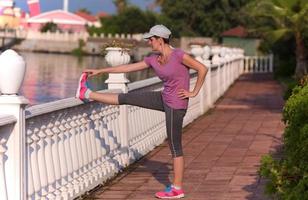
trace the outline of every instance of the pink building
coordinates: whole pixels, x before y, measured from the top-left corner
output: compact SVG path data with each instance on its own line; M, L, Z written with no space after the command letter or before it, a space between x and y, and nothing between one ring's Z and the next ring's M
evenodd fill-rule
M85 19L75 14L61 10L55 10L51 11L39 14L28 19L27 18L27 23L25 24L25 28L37 31L39 31L43 25L49 22L52 22L58 25L58 29L59 27L62 31L79 32L84 32L86 31L86 27L85 27L89 22Z

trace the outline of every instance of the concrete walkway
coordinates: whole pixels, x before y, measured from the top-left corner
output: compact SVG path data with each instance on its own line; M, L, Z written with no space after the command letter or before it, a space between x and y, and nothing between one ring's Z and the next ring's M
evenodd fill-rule
M272 78L270 74L259 74L257 75L244 75L231 87L220 101L216 104L214 109L198 119L184 129L183 140L185 159L185 175L184 188L186 195L185 199L194 200L238 200L242 199L257 200L268 199L263 194L265 181L258 176L259 163L261 156L270 152L276 152L279 148L284 127L281 121L283 104L281 88ZM110 183L91 194L85 199L127 199L136 200L140 199L147 200L154 199L155 192L162 190L172 177L172 162L168 146L164 143L140 161Z

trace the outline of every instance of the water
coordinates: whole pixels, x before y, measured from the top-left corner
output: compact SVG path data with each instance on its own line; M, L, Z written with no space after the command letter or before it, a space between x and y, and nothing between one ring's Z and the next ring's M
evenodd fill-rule
M107 66L107 65L103 57L95 56L86 56L79 58L71 55L53 54L20 52L27 64L27 69L23 85L21 89L20 94L26 97L30 101L30 105L34 105L53 101L75 96L78 80L84 68L98 68ZM107 89L107 85L104 83L107 78L107 73L93 78L90 81L91 88L95 90ZM148 71L142 71L144 72L132 73L128 76L130 81L140 80L154 75L153 73Z

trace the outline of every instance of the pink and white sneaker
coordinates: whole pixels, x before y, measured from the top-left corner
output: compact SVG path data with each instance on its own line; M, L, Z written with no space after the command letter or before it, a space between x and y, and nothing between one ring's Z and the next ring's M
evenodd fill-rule
M88 90L87 81L88 76L87 73L82 73L81 78L80 76L78 88L76 92L76 98L78 98L84 102L87 102L88 100L85 96L86 91Z
M176 199L183 198L184 196L184 191L181 189L176 189L172 186L171 185L166 187L165 191L159 192L156 193L155 196L156 197L160 199Z

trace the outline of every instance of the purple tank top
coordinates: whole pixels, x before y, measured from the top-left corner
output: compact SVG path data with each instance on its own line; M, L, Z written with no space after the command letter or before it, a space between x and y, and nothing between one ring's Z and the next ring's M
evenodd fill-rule
M184 52L180 49L173 49L169 59L166 64L161 65L157 59L159 55L151 55L144 58L145 63L154 69L156 74L163 82L164 88L162 92L163 101L170 107L176 109L187 109L188 105L188 99L181 100L178 96L178 90L183 89L189 91L189 68L182 63Z

